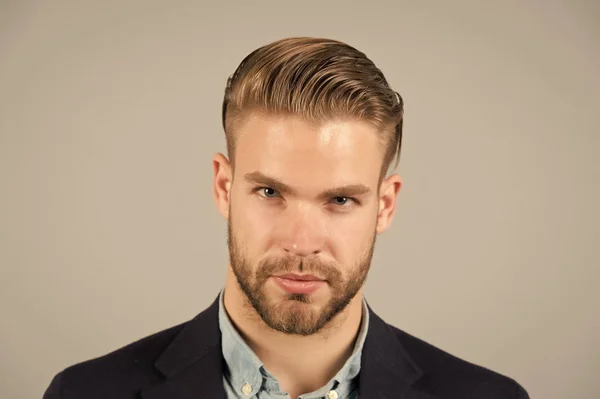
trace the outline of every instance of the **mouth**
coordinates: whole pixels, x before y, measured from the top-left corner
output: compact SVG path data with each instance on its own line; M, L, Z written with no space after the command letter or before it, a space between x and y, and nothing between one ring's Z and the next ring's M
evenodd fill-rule
M286 274L282 275L274 276L276 277L289 280L302 281L325 281L325 280L313 275L307 275L289 274Z
M291 294L309 294L313 293L326 284L326 280L321 279L313 275L284 274L286 275L274 276L273 277L278 286L288 293Z

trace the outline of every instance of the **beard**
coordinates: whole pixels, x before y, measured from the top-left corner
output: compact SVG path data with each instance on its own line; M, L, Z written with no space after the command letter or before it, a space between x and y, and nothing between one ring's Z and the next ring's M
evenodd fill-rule
M237 238L232 228L230 219L228 223L228 241L230 264L239 285L247 300L267 326L272 329L283 333L307 336L318 332L328 325L333 318L345 309L366 281L372 258L376 239L375 228L367 250L358 259L345 277L335 264L324 262L314 257L310 258L300 258L293 256L263 259L255 268L245 251L242 244ZM311 306L312 300L310 294L286 294L282 300L267 297L265 293L265 285L270 277L277 274L292 273L297 272L317 275L326 280L331 292L331 297L320 310L316 310Z

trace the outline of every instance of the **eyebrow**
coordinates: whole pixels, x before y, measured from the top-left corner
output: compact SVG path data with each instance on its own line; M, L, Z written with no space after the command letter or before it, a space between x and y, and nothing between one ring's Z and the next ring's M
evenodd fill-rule
M263 185L271 188L282 194L296 195L296 190L274 178L268 176L258 171L257 171L243 175L245 179L249 184ZM324 198L341 197L354 197L368 194L371 192L370 188L362 184L350 184L352 185L347 185L325 190L325 191L319 195Z

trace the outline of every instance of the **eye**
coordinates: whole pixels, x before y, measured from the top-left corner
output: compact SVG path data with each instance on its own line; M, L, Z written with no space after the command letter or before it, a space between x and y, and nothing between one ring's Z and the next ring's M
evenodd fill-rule
M255 190L261 194L261 196L268 198L274 198L279 196L277 191L276 190L269 187L261 187Z
M348 197L344 197L338 196L339 197L334 197L332 200L332 202L336 205L344 206L349 203L352 199Z

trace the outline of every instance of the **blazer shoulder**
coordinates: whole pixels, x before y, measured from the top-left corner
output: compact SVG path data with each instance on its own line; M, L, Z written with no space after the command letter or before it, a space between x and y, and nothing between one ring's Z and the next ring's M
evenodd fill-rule
M390 325L401 344L413 360L421 369L423 374L417 383L421 389L445 398L500 399L528 399L529 397L525 389L513 379L492 370L470 362L460 358L427 342Z
M43 396L43 399L62 399L61 385L61 381L63 373L64 372L60 372L53 378L49 386L46 390Z
M44 395L44 399L110 398L132 398L135 392L141 388L159 380L161 376L154 366L155 361L188 322L185 322L142 338L104 355L69 366L55 376Z

